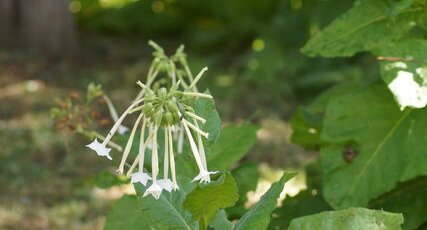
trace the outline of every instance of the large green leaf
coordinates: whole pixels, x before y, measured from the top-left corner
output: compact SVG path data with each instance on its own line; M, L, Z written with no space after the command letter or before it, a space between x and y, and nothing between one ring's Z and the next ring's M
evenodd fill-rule
M297 174L285 172L282 176L280 180L272 184L268 191L261 197L260 201L253 206L236 224L233 228L234 230L243 229L256 229L258 230L267 229L268 225L269 225L270 219L271 214L277 205L277 200L280 194L283 190L285 183L291 179Z
M353 230L365 229L374 230L400 230L403 222L403 216L400 214L391 213L383 211L372 210L361 208L349 208L349 209L337 211L328 211L313 215L298 218L293 220L290 225L290 230L342 230L340 229Z
M423 223L427 221L427 195L427 177L421 177L416 179L400 184L397 188L390 192L383 195L377 199L373 200L369 206L376 209L380 209L391 212L400 212L403 214L405 221L402 227L408 230L415 229Z
M233 125L222 128L220 137L218 139L211 147L206 150L206 154L208 169L216 171L221 170L227 170L241 159L253 146L256 140L256 132L259 126L249 125L239 125L237 126ZM184 154L179 155L176 157L177 171L179 176L183 176L190 180L185 180L188 182L194 177L197 175L198 171L195 161L191 154L187 154L184 150Z
M195 113L206 120L205 124L199 122L199 126L201 130L209 133L209 138L206 140L204 140L204 145L208 148L215 143L219 136L221 125L221 120L215 106L215 101L211 99L205 98L197 98L194 107ZM210 94L207 90L205 93Z
M148 226L152 229L187 229L185 230L197 229L197 223L191 221L191 215L180 208L183 198L183 193L175 192L174 194L162 195L159 200L156 200L150 196L142 198L134 196L126 195L116 202L109 213L107 217L105 229L118 230L122 229L125 230L140 229Z
M402 109L407 106L411 107L420 108L425 107L427 103L427 86L425 82L427 82L427 40L415 39L408 39L396 43L388 44L377 49L375 53L381 61L381 75L383 80L387 83L389 88L394 95L397 101Z
M321 186L322 178L322 174L320 165L318 161L314 164L309 165L306 169L307 185L307 190L299 192L296 196L292 197L287 197L281 207L274 210L270 224L268 229L287 229L291 221L296 218L321 212L322 211L328 211L332 209L323 198L322 190Z
M398 182L403 182L420 175L427 175L427 134L424 129L427 125L427 110L406 110L401 112L385 86L381 83L372 85L366 89L359 92L338 97L331 100L327 108L322 133L322 139L329 144L321 148L321 158L325 175L323 188L325 199L335 208L344 208L352 206L366 206L371 199L391 190L395 187ZM350 152L350 155L344 154Z
M346 83L344 84L340 84L329 89L325 91L320 95L312 102L306 106L300 106L297 110L293 116L291 120L292 130L293 128L292 137L292 142L300 145L306 148L311 149L319 149L322 143L320 136L322 125L323 117L328 103L331 98L341 95L356 91L360 88L360 83Z
M198 220L200 225L201 229L205 229L211 221L219 209L227 208L235 204L239 197L237 186L232 175L228 172L221 175L217 180L205 185L200 185L194 190L187 195L183 204L184 208L192 213L194 220Z
M212 148L212 150L208 156L207 154L207 159L209 168L216 170L225 170L227 169L236 163L251 149L254 144L256 140L256 133L259 127L255 125L248 125L233 126L229 126L222 128L221 135L216 143Z
M390 8L385 1L379 0L365 0L361 1L356 1L354 7L349 10L312 38L308 42L302 49L304 53L310 56L324 56L326 57L351 56L360 51L367 51L382 45L398 39L414 26L419 19L426 13L426 9L416 6L396 11L390 15Z
M241 164L231 172L234 177L240 194L238 202L234 206L227 209L227 214L232 218L239 218L248 210L243 206L247 201L247 193L250 191L255 191L259 177L258 164L251 162L248 162Z

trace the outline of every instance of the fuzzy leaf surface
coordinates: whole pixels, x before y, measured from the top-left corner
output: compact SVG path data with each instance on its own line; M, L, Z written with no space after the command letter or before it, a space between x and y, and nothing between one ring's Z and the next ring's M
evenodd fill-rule
M427 134L424 129L427 125L427 109L400 111L386 87L382 83L372 85L361 91L331 99L326 112L321 138L326 144L321 149L321 159L325 176L323 186L325 199L334 208L345 208L353 206L367 206L369 201L392 189L400 182L406 181L421 175L427 175ZM344 151L348 146L352 147L356 153L351 160L345 160Z
M225 170L227 169L239 161L242 157L248 153L248 152L256 142L256 133L260 126L245 124L247 125L233 126L228 126L223 128L220 136L216 144L213 146L210 154L206 156L208 162L209 168L212 168L214 170Z
M295 219L290 224L289 230L339 230L343 229L354 230L359 229L382 230L400 230L403 222L403 216L400 214L391 213L377 210L371 210L363 208L350 208L345 210L335 211L328 211Z
M191 212L194 220L199 220L199 223L204 223L205 227L210 223L217 212L221 209L233 206L239 198L238 189L233 177L232 177L231 173L227 172L221 175L217 180L205 185L201 185L197 187L191 192L187 196L183 204L183 208Z

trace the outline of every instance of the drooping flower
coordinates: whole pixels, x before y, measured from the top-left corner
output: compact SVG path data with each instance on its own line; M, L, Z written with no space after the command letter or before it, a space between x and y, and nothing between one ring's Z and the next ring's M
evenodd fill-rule
M97 138L95 138L95 140L91 143L87 145L86 146L93 150L100 156L106 156L108 159L112 160L112 158L109 154L109 153L111 150L111 148L107 148L103 143L98 142Z
M121 116L113 126L108 134L105 138L102 143L99 143L96 138L92 143L91 143L87 145L86 146L93 150L100 156L105 156L112 161L112 157L108 154L111 150L112 149L106 147L115 133L118 129L122 122L129 112L131 110L137 105L142 102L145 99L141 99L135 102L130 106L128 108Z

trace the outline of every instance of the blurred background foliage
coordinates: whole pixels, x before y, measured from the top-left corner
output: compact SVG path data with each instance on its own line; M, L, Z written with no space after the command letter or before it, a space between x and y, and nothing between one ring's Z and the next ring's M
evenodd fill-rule
M227 106L222 108L230 118L254 116L253 111L257 111L262 115L272 113L288 119L296 104L308 100L326 88L336 83L358 80L375 76L376 66L370 66L369 58L362 55L349 60L320 59L307 58L298 51L309 38L341 13L352 6L352 1L321 1L299 0L238 1L215 0L201 1L192 0L182 1L173 0L137 1L80 0L71 2L78 6L75 10L82 33L100 36L107 35L121 40L126 39L137 40L132 48L146 48L146 40L153 39L172 48L182 43L186 45L193 66L200 67L207 64L211 69L211 75L205 83L221 99L228 102Z
M304 151L290 142L291 131L289 121L297 106L307 104L322 91L338 83L355 82L369 82L376 78L378 69L372 56L364 54L345 59L308 58L299 51L308 39L353 4L352 0L204 0L66 0L67 11L71 12L76 26L76 47L70 51L62 49L54 54L45 52L32 46L0 45L0 142L2 146L0 155L0 228L11 229L54 229L65 227L72 229L102 229L110 201L133 189L125 186L105 189L96 188L120 183L120 179L102 171L109 168L109 162L102 161L84 148L86 138L70 135L74 127L62 131L60 135L53 131L53 122L49 115L49 110L53 104L66 106L84 99L86 87L92 82L102 85L103 90L108 93L119 111L136 95L138 87L134 83L138 80L143 80L150 64L152 49L146 44L149 39L156 40L170 54L181 44L185 45L191 68L196 72L204 66L210 67L199 88L209 88L215 98L219 113L225 124L248 122L260 124L257 143L244 161L261 161L260 176L267 181L277 180L277 171L264 168L292 168L301 169L315 158L317 153ZM100 111L101 116L106 116L107 111ZM104 124L107 128L111 121Z

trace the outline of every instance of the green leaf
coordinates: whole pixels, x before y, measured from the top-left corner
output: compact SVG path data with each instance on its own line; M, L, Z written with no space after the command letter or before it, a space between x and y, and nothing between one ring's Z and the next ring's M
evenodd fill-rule
M107 216L105 228L106 230L113 229L138 229L139 226L144 226L145 222L143 213L139 207L138 202L136 196L125 195L119 200L115 202L112 208L109 212Z
M117 185L125 184L129 182L127 178L120 177L116 174L112 173L111 171L105 170L104 170L95 177L95 183L97 187L102 188L108 188Z
M380 83L372 85L365 90L331 99L326 112L322 134L322 140L328 143L321 148L321 159L325 175L323 188L325 198L333 208L344 208L354 206L366 206L371 199L391 190L395 187L398 182L403 182L420 175L427 175L427 154L425 154L427 134L425 130L427 123L427 110L406 110L401 112L384 85ZM350 156L343 154L350 151Z
M206 154L208 169L216 171L227 170L241 159L253 146L256 140L256 132L259 127L254 125L243 125L235 126L233 125L222 128L220 136L213 146L206 150ZM198 172L194 158L190 154L186 154L185 148L183 154L176 156L176 162L179 176L184 176L188 179L188 183Z
M195 113L206 120L205 124L198 122L200 129L205 132L209 133L209 138L203 141L206 148L208 148L216 142L219 136L221 125L221 121L218 113L216 109L214 100L205 98L198 97L196 101L194 107ZM211 93L209 91L205 91L206 95Z
M360 208L350 208L345 210L324 212L317 214L294 219L290 225L290 230L330 230L353 229L390 230L399 230L401 225L403 222L403 216L400 214L391 213L383 211Z
M322 211L328 211L332 209L323 198L321 183L322 182L321 169L319 162L314 163L306 168L307 186L307 190L299 192L296 196L292 197L287 197L281 207L277 208L273 213L271 223L270 221L269 229L287 229L291 221L296 218L321 212Z
M316 115L310 112L307 108L303 107L299 107L294 114L291 120L292 134L291 138L292 142L300 145L308 149L318 149L321 144L320 136L322 116L320 115Z
M232 175L234 176L239 192L239 198L238 202L234 206L227 209L227 213L232 219L239 218L248 210L244 206L247 200L247 192L256 190L256 188L259 177L258 166L255 162L247 162L246 163L240 164L237 168L232 171Z
M309 56L340 57L351 56L358 52L371 50L381 45L397 40L407 33L427 11L422 7L415 7L403 9L395 12L395 16L388 13L390 10L386 2L381 0L364 0L362 1L356 1L354 7L349 10L312 38L308 42L302 49L302 52Z
M200 229L205 229L211 221L219 209L221 209L233 206L239 198L237 186L232 175L228 172L221 175L217 180L205 185L201 185L188 194L183 204L184 208L192 213L193 219L199 221Z
M211 224L210 227L214 228L216 230L230 230L233 228L233 224L227 219L227 215L225 211L224 210L220 210L216 215Z
M322 123L324 114L328 103L331 98L341 95L356 91L361 88L359 83L347 83L345 84L340 84L329 89L325 91L312 102L306 106L300 106L292 117L291 122L293 132L292 133L292 142L300 145L306 148L311 149L319 149L322 143L320 136L322 128Z
M416 179L400 184L397 188L391 191L372 201L369 206L376 209L380 209L391 212L400 212L403 214L405 221L402 227L408 230L415 229L423 223L427 221L427 216L425 215L427 212L427 177L421 177Z
M108 230L125 230L140 229L148 226L152 229L197 229L197 224L191 221L190 215L180 208L180 203L182 203L183 197L179 192L168 197L162 195L159 200L156 200L150 196L142 198L138 198L135 196L126 195L116 202L113 206L107 217L105 229Z
M272 184L268 191L261 197L260 201L253 206L236 224L233 228L234 230L241 229L256 229L258 230L267 229L270 221L270 216L273 211L277 205L277 199L279 198L280 194L283 190L285 183L294 177L296 173L285 172L282 176L280 180Z
M221 132L221 135L216 143L212 148L211 152L206 156L207 158L209 168L216 170L226 170L240 160L252 147L256 141L256 133L260 126L246 124L248 125L232 126L224 127Z
M427 40L415 39L408 39L395 43L389 44L385 46L378 48L375 52L381 62L381 76L388 86L402 109L407 106L411 107L420 108L425 107L427 103L427 86L423 83L427 81Z

